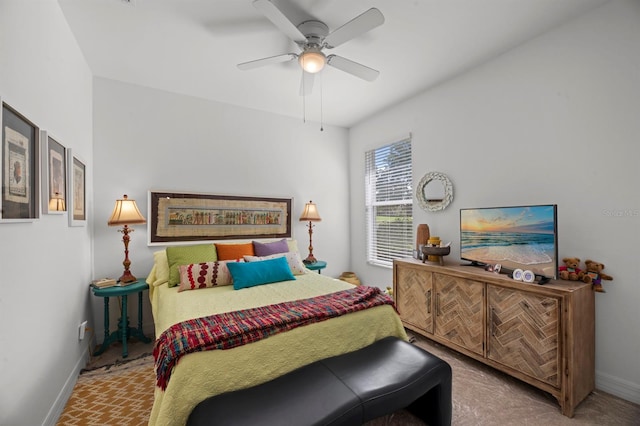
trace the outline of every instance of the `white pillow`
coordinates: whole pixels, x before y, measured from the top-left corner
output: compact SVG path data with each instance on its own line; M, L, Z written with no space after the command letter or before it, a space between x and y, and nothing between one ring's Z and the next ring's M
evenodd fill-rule
M289 248L289 252L299 252L298 247L297 240L293 239L287 239L287 244Z
M252 262L283 257L285 257L293 275L302 275L306 273L306 269L304 265L298 252L296 250L295 252L281 253L261 257L257 256L251 256L245 255L243 259L247 262Z

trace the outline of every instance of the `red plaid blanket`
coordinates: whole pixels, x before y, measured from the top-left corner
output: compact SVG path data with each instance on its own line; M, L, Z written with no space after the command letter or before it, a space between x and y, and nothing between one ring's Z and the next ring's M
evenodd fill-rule
M301 326L325 320L345 314L385 304L393 305L392 299L375 287L360 286L351 289L311 298L238 311L224 313L188 320L174 325L165 331L155 342L153 352L156 366L157 386L165 390L173 368L177 363L181 356L194 352L215 349L228 349L263 339L275 334Z

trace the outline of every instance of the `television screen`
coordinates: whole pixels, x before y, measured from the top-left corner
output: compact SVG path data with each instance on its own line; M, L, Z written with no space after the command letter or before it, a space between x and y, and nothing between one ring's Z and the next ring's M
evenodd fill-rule
M500 264L505 272L511 272L516 269L528 270L544 278L556 278L558 265L557 245L557 205L535 205L525 206L460 209L460 257L477 265L491 265Z

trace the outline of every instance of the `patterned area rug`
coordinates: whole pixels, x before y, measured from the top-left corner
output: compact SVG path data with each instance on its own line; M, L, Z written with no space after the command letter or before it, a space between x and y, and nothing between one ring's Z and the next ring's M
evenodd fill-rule
M57 423L60 426L121 426L138 426L147 424L153 401L153 394L155 379L155 375L153 371L153 356L145 355L137 359L120 362L91 370L86 370L81 373L62 414Z

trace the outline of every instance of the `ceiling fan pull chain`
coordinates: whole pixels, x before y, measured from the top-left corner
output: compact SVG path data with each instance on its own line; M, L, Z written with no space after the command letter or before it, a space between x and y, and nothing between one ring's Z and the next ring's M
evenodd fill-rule
M320 79L320 129L321 133L324 129L323 128L323 77L321 72Z
M302 83L303 107L303 123L306 123L306 94L305 85L304 70L302 70Z

